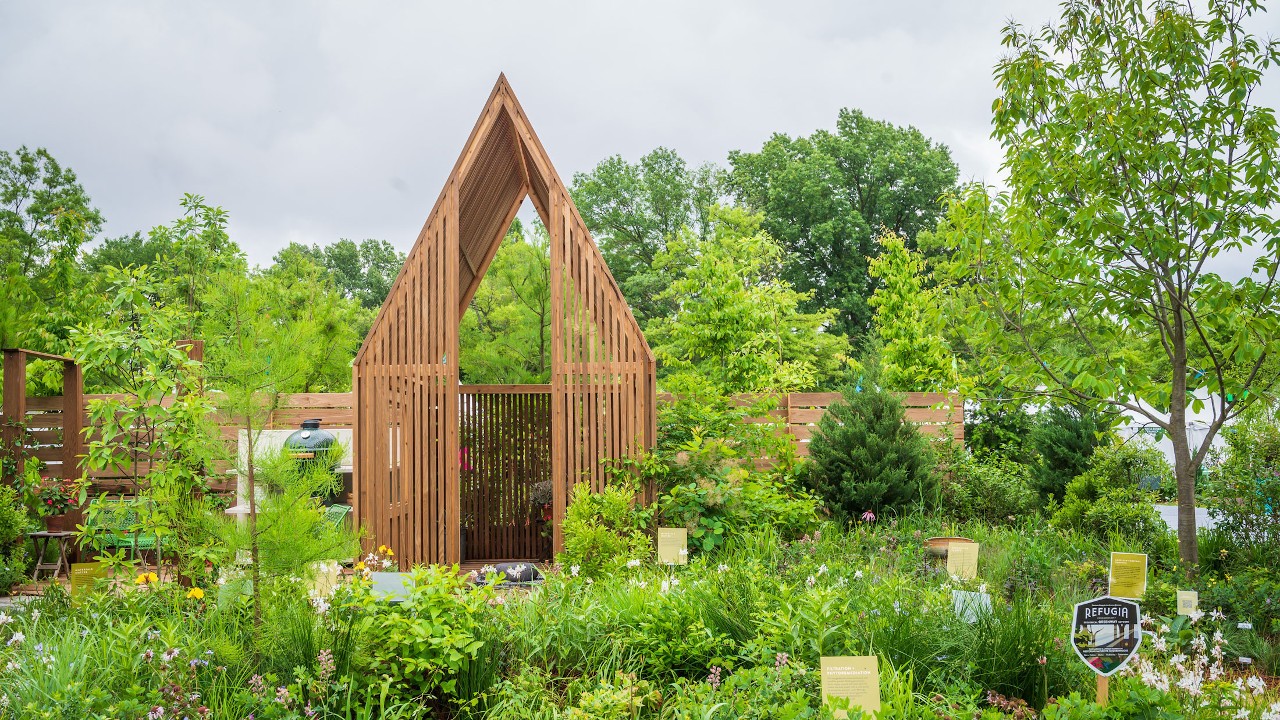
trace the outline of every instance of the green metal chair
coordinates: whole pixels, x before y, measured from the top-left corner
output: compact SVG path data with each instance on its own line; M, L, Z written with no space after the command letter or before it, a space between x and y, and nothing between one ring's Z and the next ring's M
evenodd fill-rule
M341 528L352 511L352 507L348 505L336 504L325 508L324 519L336 528Z
M116 499L103 499L97 503L97 511L93 516L91 523L96 545L103 550L130 549L131 558L141 558L144 571L148 567L144 552L155 551L158 567L160 555L160 540L154 533L141 533L141 511L143 500L123 497Z

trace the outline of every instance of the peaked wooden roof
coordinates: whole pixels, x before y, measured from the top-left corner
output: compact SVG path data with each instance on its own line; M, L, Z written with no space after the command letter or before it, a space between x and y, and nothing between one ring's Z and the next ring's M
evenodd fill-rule
M445 207L450 184L458 184L459 274L459 318L464 313L526 196L531 199L545 226L551 231L550 210L554 195L560 195L579 223L580 215L504 74L500 74L414 245L420 245L439 212ZM387 305L406 272L402 268L357 355L356 362L360 362L375 332L385 320ZM599 265L620 298L621 292L602 258ZM626 321L643 337L638 324L627 308ZM653 355L646 343L643 350L652 361Z

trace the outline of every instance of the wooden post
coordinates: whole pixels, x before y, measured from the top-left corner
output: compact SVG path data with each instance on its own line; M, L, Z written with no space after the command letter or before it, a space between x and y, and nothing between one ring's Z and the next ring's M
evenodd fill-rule
M22 451L25 443L26 381L26 356L23 351L15 349L5 349L3 353L4 359L3 411L4 419L3 427L0 427L0 442L4 443L0 451L0 459L11 459L13 464L6 463L4 467L13 469L4 473L3 481L14 484L21 473Z
M1097 704L1104 706L1108 705L1109 701L1109 676L1097 675Z
M83 456L84 438L82 431L85 411L83 397L83 376L81 368L73 361L68 360L63 362L63 457L62 462L63 478L69 480L79 477L80 458Z

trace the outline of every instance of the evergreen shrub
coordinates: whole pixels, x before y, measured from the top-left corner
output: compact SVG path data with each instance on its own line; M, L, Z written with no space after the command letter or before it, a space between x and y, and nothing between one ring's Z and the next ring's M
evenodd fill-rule
M871 388L860 391L846 390L842 400L829 407L819 424L810 444L809 485L834 513L845 518L855 518L868 511L878 514L885 510L897 510L935 499L938 487L935 471L935 455L928 440L913 425L905 423L903 407L897 396L881 389Z

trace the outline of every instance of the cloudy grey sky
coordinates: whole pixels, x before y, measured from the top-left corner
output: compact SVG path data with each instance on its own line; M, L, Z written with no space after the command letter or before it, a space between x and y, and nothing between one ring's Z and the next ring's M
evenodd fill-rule
M384 238L408 250L499 72L505 72L563 178L615 153L633 159L658 145L671 146L692 162L723 162L730 149L756 149L775 131L798 134L833 125L840 107L855 107L898 124L911 124L950 147L964 177L998 181L999 147L987 137L1001 27L1010 17L1037 26L1056 17L1057 0L569 3L496 2L135 2L3 0L0 11L0 147L45 146L77 173L106 218L109 236L142 230L174 218L182 192L200 193L230 212L232 237L260 264L291 240L326 244L338 238ZM1276 34L1280 24L1268 18L1263 34Z

